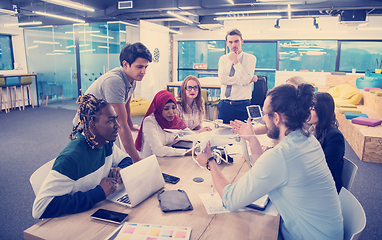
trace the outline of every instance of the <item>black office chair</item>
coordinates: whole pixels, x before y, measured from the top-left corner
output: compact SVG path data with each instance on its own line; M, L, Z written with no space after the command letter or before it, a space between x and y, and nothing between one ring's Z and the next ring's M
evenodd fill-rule
M267 77L262 75L257 75L258 79L256 83L254 83L254 88L252 92L251 105L260 105L261 108L263 108L263 106L266 96L268 90L267 85Z

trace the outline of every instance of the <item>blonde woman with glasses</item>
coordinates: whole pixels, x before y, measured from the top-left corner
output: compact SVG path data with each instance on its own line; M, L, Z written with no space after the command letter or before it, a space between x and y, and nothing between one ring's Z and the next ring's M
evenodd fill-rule
M177 115L184 121L188 128L194 131L198 132L211 131L211 127L202 127L203 116L205 112L205 102L201 95L201 86L199 80L195 76L189 75L184 80L180 88L179 94L177 98Z

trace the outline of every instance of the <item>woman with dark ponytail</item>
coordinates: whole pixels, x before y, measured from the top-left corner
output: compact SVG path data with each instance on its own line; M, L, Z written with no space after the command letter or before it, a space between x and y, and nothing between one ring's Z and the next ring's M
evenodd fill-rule
M307 123L312 125L310 130L316 137L320 143L324 152L327 164L333 176L336 186L338 194L341 189L342 185L341 177L343 168L343 158L345 151L345 145L344 138L342 134L338 129L338 123L336 119L335 112L335 104L332 96L328 93L323 92L319 92L314 95L314 105L311 110L311 114L309 119L308 119Z

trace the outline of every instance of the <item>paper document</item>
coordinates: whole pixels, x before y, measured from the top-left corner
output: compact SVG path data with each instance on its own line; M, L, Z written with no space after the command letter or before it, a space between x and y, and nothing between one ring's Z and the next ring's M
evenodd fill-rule
M163 225L147 224L135 223L127 222L122 225L122 227L118 233L118 235L113 239L118 240L124 240L143 239L148 240L169 239L190 239L191 231L191 227L164 226Z
M214 194L208 193L203 194L199 194L199 196L203 203L208 214L212 214L225 213L229 212L228 210L223 207L222 201L219 194L215 192ZM255 211L274 216L277 216L278 212L274 205L270 201L269 203L265 210L261 211L250 208L245 207L239 210L240 211Z
M200 197L203 203L208 214L226 213L229 212L228 210L223 207L222 201L218 193L210 194L212 193L206 193L204 194L199 194Z

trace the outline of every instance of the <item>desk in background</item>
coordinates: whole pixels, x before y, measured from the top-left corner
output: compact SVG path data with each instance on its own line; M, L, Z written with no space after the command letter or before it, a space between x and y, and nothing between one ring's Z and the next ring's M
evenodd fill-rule
M24 236L25 240L36 239L104 239L116 229L118 225L101 221L91 220L90 215L100 208L123 212L130 214L127 221L132 222L148 224L157 224L171 226L183 226L192 228L191 239L211 240L230 239L253 239L276 240L278 235L279 221L279 216L273 216L253 211L242 211L208 215L202 202L199 196L202 193L210 193L212 181L210 172L205 169L200 168L190 157L158 157L159 164L163 172L180 177L180 181L174 185L166 183L164 190L173 190L180 189L185 190L194 208L192 211L182 212L163 213L160 208L156 193L134 208L127 208L123 206L106 200L99 203L91 210L81 213L55 218L42 220L38 223L24 231ZM229 181L234 182L246 172L250 169L241 155L235 155L233 164L230 165L224 164L218 166ZM196 177L203 177L205 182L197 183L192 180Z

